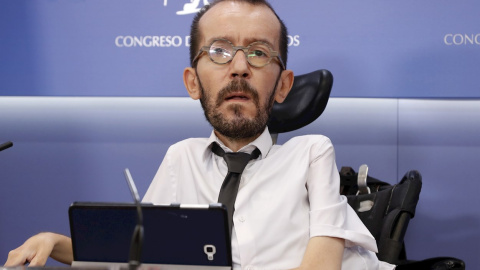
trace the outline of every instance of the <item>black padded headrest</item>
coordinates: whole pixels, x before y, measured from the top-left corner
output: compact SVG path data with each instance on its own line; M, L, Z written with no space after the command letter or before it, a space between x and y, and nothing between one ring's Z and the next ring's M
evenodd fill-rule
M305 126L317 119L322 113L326 107L330 94L333 82L333 76L328 70L322 69L307 74L295 76L293 87L283 103L274 103L268 124L269 131L273 134L287 132L295 130Z

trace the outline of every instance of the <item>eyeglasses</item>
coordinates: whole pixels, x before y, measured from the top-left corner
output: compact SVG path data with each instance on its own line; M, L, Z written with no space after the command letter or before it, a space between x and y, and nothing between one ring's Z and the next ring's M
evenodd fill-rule
M229 40L223 39L216 39L208 46L203 46L193 60L192 63L196 62L202 54L203 52L207 52L211 61L217 64L226 64L232 61L238 50L242 50L246 54L247 60L249 64L255 67L261 67L265 66L271 62L272 58L276 57L284 71L286 69L284 64L278 52L272 50L270 46L266 43L261 41L256 41L252 43L246 47L240 46L234 46Z

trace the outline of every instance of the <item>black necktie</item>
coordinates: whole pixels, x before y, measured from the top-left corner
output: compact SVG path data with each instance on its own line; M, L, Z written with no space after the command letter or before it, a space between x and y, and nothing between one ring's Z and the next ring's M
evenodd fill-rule
M223 204L227 207L228 219L230 231L231 232L233 224L233 220L234 206L238 191L241 176L244 169L248 163L252 159L256 159L260 155L260 151L257 147L251 154L240 152L231 152L227 153L216 143L212 143L212 152L219 156L223 157L227 164L228 172L224 180L219 194L218 201Z

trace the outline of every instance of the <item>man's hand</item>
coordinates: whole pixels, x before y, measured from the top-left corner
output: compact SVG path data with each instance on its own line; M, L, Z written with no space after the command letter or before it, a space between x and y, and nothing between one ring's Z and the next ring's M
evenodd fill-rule
M53 233L40 233L28 239L24 244L10 252L4 266L9 267L27 264L30 263L30 266L44 266L49 256L58 261L70 265L73 259L73 254L71 240L69 237Z

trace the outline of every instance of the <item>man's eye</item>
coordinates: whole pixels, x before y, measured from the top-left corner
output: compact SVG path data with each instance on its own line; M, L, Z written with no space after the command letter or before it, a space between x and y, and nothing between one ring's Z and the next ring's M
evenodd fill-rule
M249 57L268 57L268 54L265 52L261 50L254 50L249 53Z
M227 53L227 50L223 49L225 48L215 47L217 48L212 48L210 51L211 54L221 55Z

